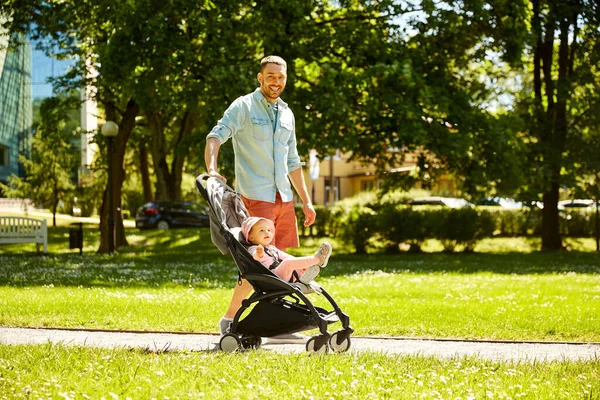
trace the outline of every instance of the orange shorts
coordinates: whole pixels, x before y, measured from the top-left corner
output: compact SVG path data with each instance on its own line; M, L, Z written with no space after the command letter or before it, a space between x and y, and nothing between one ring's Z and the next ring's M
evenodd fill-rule
M242 200L247 210L251 216L266 218L272 220L275 224L275 237L271 244L283 251L292 247L298 247L299 243L297 225L297 221L295 213L295 207L293 201L287 202L283 202L279 193L277 193L275 203L257 200L248 199L242 196Z

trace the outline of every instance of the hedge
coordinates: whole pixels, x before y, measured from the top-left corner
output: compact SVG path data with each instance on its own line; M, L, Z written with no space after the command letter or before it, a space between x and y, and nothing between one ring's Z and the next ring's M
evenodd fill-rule
M360 201L343 201L330 208L319 206L315 207L317 214L316 223L307 229L303 225L303 213L300 207L296 209L298 220L299 232L301 236L328 236L336 238L355 247L357 253L364 253L369 246L369 242L375 240L388 251L399 251L399 244L409 244L412 251L419 251L423 242L428 239L438 239L444 247L444 251L453 251L458 247L468 252L473 250L476 243L482 239L496 237L539 236L541 231L541 210L525 208L519 209L505 209L493 207L464 208L458 209L422 206L410 207L403 201L387 201L373 198L364 198ZM595 211L574 210L559 212L561 235L575 237L590 237L595 235Z

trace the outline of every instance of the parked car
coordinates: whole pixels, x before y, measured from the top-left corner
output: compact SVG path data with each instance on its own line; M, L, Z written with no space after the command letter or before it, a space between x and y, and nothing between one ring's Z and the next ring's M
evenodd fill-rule
M575 199L571 200L558 201L558 210L571 209L590 209L595 208L594 200L588 199Z
M480 200L476 205L483 206L495 206L504 208L509 209L516 209L524 207L522 203L510 198L498 197L490 197Z
M136 216L136 227L140 229L148 229L155 228L164 230L179 227L208 227L210 224L208 213L208 207L202 204L186 201L154 201L145 204L137 209Z
M421 197L408 200L408 204L412 206L423 205L436 205L448 207L453 208L470 207L474 207L474 205L466 200L461 198L445 197L431 196L429 197Z

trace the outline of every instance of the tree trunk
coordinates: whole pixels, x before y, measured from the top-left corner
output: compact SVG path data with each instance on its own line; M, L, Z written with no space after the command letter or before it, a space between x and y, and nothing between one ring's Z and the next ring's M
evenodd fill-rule
M160 116L156 113L148 112L147 117L152 134L152 147L151 151L155 168L157 187L156 199L180 200L181 196L181 186L183 169L187 155L184 147L184 139L190 135L195 125L195 114L188 110L183 116L181 120L181 124L177 132L177 136L174 141L174 145L170 148L167 145L164 128L164 124ZM168 152L172 152L171 156L172 160L170 166L167 160Z
M121 210L122 204L121 198L122 192L122 186L125 176L125 171L123 165L127 142L135 125L135 119L139 112L139 107L135 101L130 100L119 124L119 132L117 136L113 138L113 154L109 156L109 162L112 162L113 180L111 187L112 194L115 211L114 221L115 225L115 251L121 246L128 246L125 234ZM108 186L111 182L107 182L107 189L104 191L100 217L101 217L100 224L101 238L99 250L97 251L101 253L109 251L108 223L108 209L107 200ZM106 106L107 120L116 120L116 108L110 104Z
M539 155L543 162L540 176L542 180L544 208L542 212L542 219L541 246L542 250L558 250L562 248L562 241L560 233L559 215L557 207L559 198L560 179L560 173L563 163L562 159L567 135L567 107L570 91L568 81L570 69L569 38L568 36L572 19L560 17L562 10L554 9L542 18L540 7L538 0L532 0L534 14L532 22L532 27L536 37L536 46L534 50L534 83L535 105L534 115L535 127L535 134L539 139L541 151ZM558 75L554 71L554 52L557 26L559 28ZM547 20L542 30L541 19Z
M168 199L168 184L171 180L169 169L166 159L166 140L162 120L159 114L154 112L146 112L148 123L152 135L151 146L151 152L156 178L156 191L155 196L157 200L163 200Z
M144 203L150 202L154 199L153 195L152 186L149 169L148 156L148 151L146 145L143 143L141 143L138 148L140 159L140 170L143 189Z
M557 207L559 195L559 184L552 184L551 188L543 194L544 207L542 211L542 230L541 234L542 244L542 250L560 250L562 247L562 241L560 233L559 219L559 215Z
M58 205L58 197L57 193L56 184L54 184L53 187L54 187L53 200L52 208L53 222L53 227L56 227L56 217Z
M542 215L542 250L558 250L563 248L560 231L559 214L557 209L559 197L560 179L560 172L563 165L563 156L568 132L567 115L568 102L570 97L570 85L569 81L571 70L569 43L569 33L571 29L571 18L560 18L559 26L558 67L558 77L555 85L547 86L548 113L547 117L552 126L544 142L544 158L549 178L549 184L543 195L544 207ZM551 99L556 95L556 102L551 104ZM553 83L551 77L545 79ZM552 63L551 58L546 62ZM549 35L550 31L545 33Z

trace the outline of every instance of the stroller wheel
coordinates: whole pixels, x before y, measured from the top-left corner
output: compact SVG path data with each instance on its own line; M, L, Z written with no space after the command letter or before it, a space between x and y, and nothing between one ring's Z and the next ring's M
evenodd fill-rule
M350 337L350 333L346 331L342 330L334 333L331 337L329 341L329 345L334 352L345 352L349 349L351 344Z
M327 344L327 337L323 338L322 336L316 336L309 339L306 344L306 348L307 352L319 354L325 354L328 352L329 348Z
M232 352L240 350L242 348L242 344L240 340L236 334L227 333L221 337L219 344L221 350L227 352Z
M258 349L262 346L262 341L261 337L257 336L242 336L241 341L242 345L244 349Z

